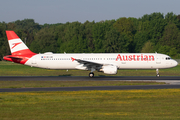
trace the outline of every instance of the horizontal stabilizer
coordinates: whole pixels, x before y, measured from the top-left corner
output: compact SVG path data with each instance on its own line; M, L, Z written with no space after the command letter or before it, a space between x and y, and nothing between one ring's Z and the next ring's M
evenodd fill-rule
M23 58L18 57L10 55L6 56L3 57L6 58L17 59L22 60Z

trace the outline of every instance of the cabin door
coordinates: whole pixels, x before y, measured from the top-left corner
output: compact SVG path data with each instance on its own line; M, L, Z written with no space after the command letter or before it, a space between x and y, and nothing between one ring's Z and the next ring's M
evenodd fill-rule
M156 64L161 64L161 56L160 55L156 55Z

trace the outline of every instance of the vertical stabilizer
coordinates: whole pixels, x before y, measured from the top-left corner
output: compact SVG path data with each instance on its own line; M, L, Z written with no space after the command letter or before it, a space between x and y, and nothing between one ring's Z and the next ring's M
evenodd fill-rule
M37 54L35 53L34 53L31 51L29 49L24 43L17 35L14 31L6 31L7 36L10 49L12 55L7 55L3 57L4 60L11 61L17 63L24 64L33 56Z
M12 55L25 55L28 54L26 55L32 54L36 54L32 52L29 50L29 49L24 43L17 35L14 31L6 31L7 36L10 49Z

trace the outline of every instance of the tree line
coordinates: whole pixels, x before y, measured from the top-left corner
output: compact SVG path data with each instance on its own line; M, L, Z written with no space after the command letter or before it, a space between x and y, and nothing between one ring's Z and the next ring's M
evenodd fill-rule
M180 15L176 15L172 12L165 15L161 13L157 13L147 14L139 18L127 18L123 17L116 20L109 20L97 22L92 21L92 22L87 21L83 23L77 21L72 23L68 22L64 24L60 23L56 24L47 24L41 25L37 23L32 19L16 20L18 21L8 23L0 22L0 59L2 60L3 56L10 54L10 52L5 31L8 30L14 30L17 34L26 44L33 52L38 53L50 52L59 53L115 53L145 53L156 52L160 53L167 54L174 58L180 58Z

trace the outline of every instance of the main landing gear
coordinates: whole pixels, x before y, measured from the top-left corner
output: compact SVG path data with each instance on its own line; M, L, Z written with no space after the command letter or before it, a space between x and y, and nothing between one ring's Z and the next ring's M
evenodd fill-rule
M93 67L89 69L92 71L89 73L89 77L92 78L94 77L94 75L93 71L95 71L95 69Z
M94 73L92 72L90 72L89 75L90 78L94 77Z
M156 77L160 77L159 73L159 69L156 69Z

